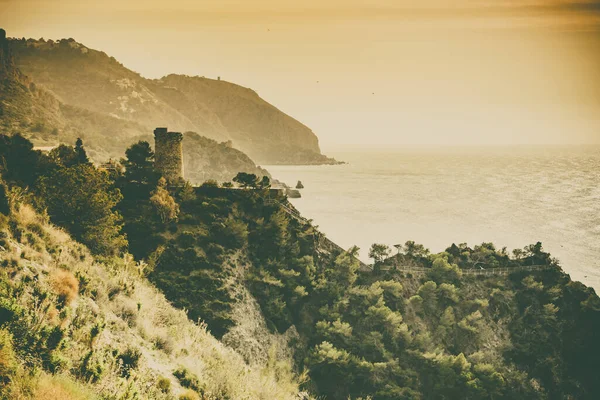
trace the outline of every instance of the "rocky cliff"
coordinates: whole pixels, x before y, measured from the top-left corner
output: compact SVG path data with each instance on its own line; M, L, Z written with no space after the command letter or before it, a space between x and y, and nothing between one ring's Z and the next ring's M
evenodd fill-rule
M88 111L139 124L148 131L157 126L167 126L174 131L191 131L218 141L232 141L234 147L240 149L259 163L286 164L317 164L334 162L321 154L316 135L307 127L260 98L254 91L225 81L179 75L170 75L158 80L147 79L128 69L113 58L102 52L90 49L72 39L65 39L58 41L46 40L10 40L10 46L14 54L17 66L37 83L53 94L65 104L79 107ZM117 130L108 134L118 139L120 134Z

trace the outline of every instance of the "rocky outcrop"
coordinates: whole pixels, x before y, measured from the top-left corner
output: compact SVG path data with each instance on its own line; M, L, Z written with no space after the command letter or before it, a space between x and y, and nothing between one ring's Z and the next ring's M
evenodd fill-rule
M286 188L286 195L290 198L301 198L301 194L299 190L290 188Z

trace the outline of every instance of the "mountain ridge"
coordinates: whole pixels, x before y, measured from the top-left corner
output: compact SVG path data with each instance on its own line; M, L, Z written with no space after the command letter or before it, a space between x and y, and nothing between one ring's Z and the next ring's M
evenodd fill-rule
M3 33L0 43L0 133L11 135L21 133L33 141L37 147L53 147L59 144L74 144L78 137L84 140L91 159L99 164L110 159L120 159L125 149L136 141L143 140L153 143L152 131L139 123L113 115L80 107L76 104L65 104L52 89L38 84L29 76L22 72L15 62L10 42ZM269 175L267 171L257 166L249 156L225 142L218 142L189 131L185 133L184 149L187 178L192 184L200 184L208 180L229 181L239 172L253 173L259 176Z
M130 70L106 53L89 48L73 39L62 39L58 41L27 39L9 39L10 46L15 56L15 64L34 81L66 104L140 124L149 130L157 126L167 126L176 131L192 131L217 141L232 141L234 147L239 148L260 164L330 164L336 161L321 154L317 137L309 128L264 100L253 90L233 83L196 76L171 74L158 79L149 79L134 71Z

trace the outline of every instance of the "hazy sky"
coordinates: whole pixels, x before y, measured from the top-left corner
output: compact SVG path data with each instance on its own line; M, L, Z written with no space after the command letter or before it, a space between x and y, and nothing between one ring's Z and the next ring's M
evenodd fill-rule
M420 145L600 143L600 0L303 0L159 0L0 0L0 24L11 36L59 39L67 36L112 55L128 67L152 78L175 72L223 79L253 88L267 100L314 129L326 151L353 145L381 147Z

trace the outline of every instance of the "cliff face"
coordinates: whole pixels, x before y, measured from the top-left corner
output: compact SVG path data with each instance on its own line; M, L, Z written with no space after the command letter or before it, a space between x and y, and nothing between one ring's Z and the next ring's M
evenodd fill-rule
M233 141L234 146L243 150L253 158L264 163L304 163L327 162L325 158L321 156L317 137L309 128L279 110L261 98L253 90L223 81L217 81L200 77L193 77L178 75L170 75L152 83L154 90L163 99L190 117L195 124L194 116L210 115L219 128L224 128L228 139ZM209 118L204 118L200 123Z
M260 98L254 91L231 83L203 78L178 75L170 75L158 80L147 79L128 69L113 58L102 52L90 49L72 39L56 41L30 40L10 40L17 65L20 69L66 104L75 106L97 113L137 123L149 130L157 126L166 126L175 131L191 131L219 141L231 140L233 145L249 155L259 163L299 163L312 164L333 162L320 153L317 137L310 129Z

